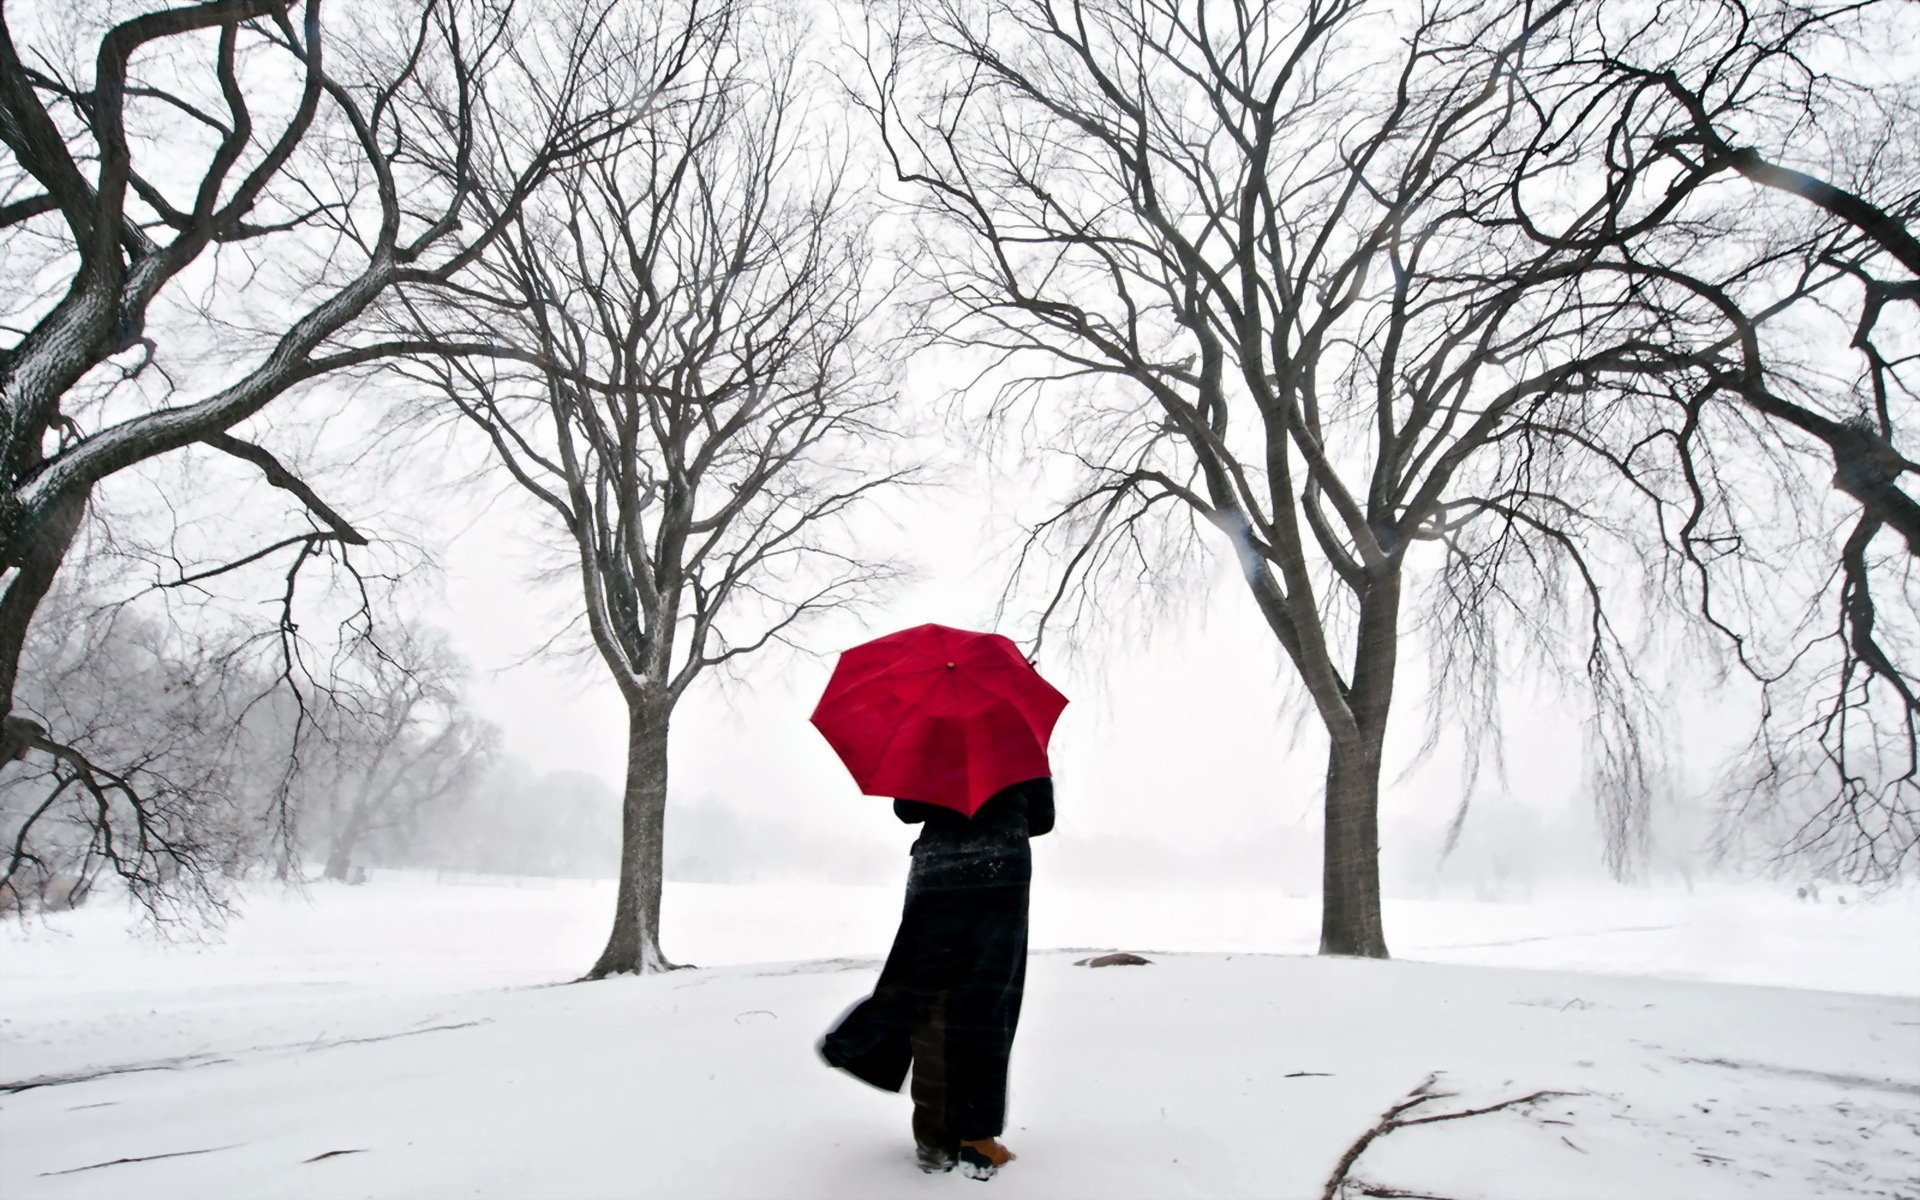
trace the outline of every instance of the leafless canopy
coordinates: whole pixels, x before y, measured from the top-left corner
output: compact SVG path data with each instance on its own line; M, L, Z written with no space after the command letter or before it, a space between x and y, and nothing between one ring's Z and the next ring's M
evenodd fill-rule
M56 607L38 626L28 648L19 708L35 717L11 717L23 757L0 781L0 912L46 904L76 903L104 879L113 879L159 920L220 907L222 886L249 858L246 758L238 728L246 696L261 683L238 662L183 644L164 624L139 613L104 615L71 594L55 593ZM49 725L63 730L59 742L46 735Z
M506 232L525 198L553 169L618 131L617 109L565 104L566 123L543 124L514 107L530 83L570 97L584 87L581 46L527 38L527 17L505 0L420 0L323 20L320 0L213 0L145 10L86 36L91 48L71 57L24 39L17 9L0 18L0 227L5 237L5 341L0 362L0 713L8 716L8 758L29 742L12 719L22 645L101 484L122 471L197 444L246 464L298 506L300 526L288 535L181 572L191 586L282 554L291 557L280 632L293 635L292 598L301 567L367 540L269 449L232 431L281 396L332 371L363 365L401 349L367 340L357 323L371 302L390 287L449 279ZM58 728L35 733L31 747L57 757L73 748ZM481 131L506 123L515 133L475 155Z
M642 5L602 13L622 30L606 66L609 91L638 98L644 114L625 134L556 176L516 213L486 214L507 224L503 237L442 288L408 287L396 316L432 354L395 368L420 382L436 407L483 434L496 462L564 532L579 570L587 632L630 709L626 849L615 935L595 974L662 967L656 939L668 721L674 706L700 674L789 637L812 617L857 602L891 572L834 537L846 513L904 475L887 464L893 357L875 322L887 296L874 265L869 214L850 196L846 144L828 128L797 32L727 6Z
M1401 627L1413 618L1434 658L1430 717L1473 738L1495 729L1497 681L1518 658L1558 673L1589 706L1591 785L1615 870L1631 869L1662 777L1639 654L1680 599L1721 627L1774 704L1757 753L1771 781L1802 787L1816 771L1841 784L1809 832L1877 858L1912 839L1912 688L1901 661L1913 611L1909 555L1874 559L1869 543L1909 521L1895 430L1906 394L1906 217L1916 194L1891 134L1907 93L1896 87L1844 136L1830 122L1855 90L1808 65L1861 44L1850 6L1653 5L1644 13L1582 0L1385 6L1342 0L1223 6L1171 0L931 0L869 7L866 99L924 220L926 281L946 302L944 339L989 354L998 418L1034 423L1068 447L1082 485L1035 537L1064 555L1041 626L1086 618L1106 582L1153 575L1163 563L1165 530L1197 523L1222 529L1329 739L1325 948L1378 953L1373 810ZM1810 591L1837 599L1824 652L1808 636L1764 659L1758 642L1780 625L1758 571L1806 573L1808 561L1836 568ZM1820 548L1828 517L1795 518L1811 451L1830 457L1853 532ZM1839 187L1782 164L1782 154L1813 126L1851 154ZM1852 379L1792 340L1840 303L1851 319ZM1819 653L1830 704L1778 720ZM1407 572L1428 581L1424 604L1402 613ZM1754 203L1755 187L1801 214L1788 221ZM1761 602L1727 620L1729 586ZM1903 601L1892 617L1870 597L1889 589Z
M1730 840L1767 847L1783 865L1873 882L1891 877L1920 850L1920 670L1914 565L1920 550L1920 507L1911 496L1916 464L1899 446L1911 436L1920 338L1920 163L1910 147L1920 83L1910 58L1883 52L1920 38L1920 14L1910 5L1857 3L1788 4L1722 0L1632 13L1599 5L1563 31L1555 69L1533 89L1546 131L1515 182L1516 216L1543 243L1610 243L1620 271L1631 273L1650 322L1665 322L1693 347L1694 363L1680 379L1608 393L1634 433L1613 443L1610 458L1658 509L1662 542L1682 569L1675 590L1720 636L1736 670L1759 684L1763 717L1747 757L1726 788ZM1606 218L1577 229L1551 211L1569 194L1590 196Z
M1503 629L1556 663L1566 645L1556 616L1571 605L1582 637L1566 665L1593 703L1595 794L1607 810L1616 862L1632 856L1651 787L1633 673L1604 596L1610 573L1595 546L1632 535L1603 455L1611 413L1586 401L1599 381L1664 376L1686 367L1687 348L1645 317L1606 240L1541 242L1511 219L1512 183L1544 126L1526 85L1540 47L1575 14L1573 3L1435 4L1414 13L1341 0L1279 5L1199 5L1167 0L918 3L869 27L870 102L930 230L929 277L951 300L948 340L997 352L1003 410L1045 414L1053 396L1076 395L1060 420L1085 485L1040 534L1063 535L1068 558L1048 621L1105 571L1150 566L1141 532L1160 513L1190 513L1232 539L1254 601L1298 673L1329 740L1325 950L1384 954L1378 922L1375 807L1409 568L1427 565L1435 582L1429 634L1458 688L1493 681ZM1605 218L1595 206L1567 216L1576 229Z

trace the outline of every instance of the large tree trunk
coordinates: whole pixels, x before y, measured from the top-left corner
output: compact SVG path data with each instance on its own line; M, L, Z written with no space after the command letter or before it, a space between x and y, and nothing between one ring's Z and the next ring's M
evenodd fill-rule
M327 880L346 881L351 869L354 854L358 847L364 828L365 809L356 809L345 826L334 835L324 867L323 876Z
M663 878L664 828L668 778L668 734L670 703L650 697L629 702L629 739L623 810L622 851L614 922L607 945L586 979L598 979L617 974L646 974L674 969L658 946Z
M1326 778L1321 954L1387 958L1379 877L1378 800L1385 737L1397 665L1400 582L1397 568L1388 567L1371 578L1361 599L1354 668L1347 700L1355 728L1331 740Z
M406 719L417 699L405 701L405 707L397 713L387 735L380 743L357 788L345 822L335 829L324 869L324 878L345 881L351 869L353 857L366 833L375 811L384 807L411 764L404 755L401 764L388 774L387 783L375 794L374 785L395 741L403 736Z
M1378 749L1364 745L1330 749L1326 779L1321 954L1388 958L1383 926L1378 863L1378 803L1381 757Z
M337 842L326 859L323 872L323 878L332 881L346 881L351 864L350 851L346 850L341 843Z
M49 590L80 527L88 501L88 493L84 492L60 500L23 548L19 564L8 564L13 568L0 596L0 718L11 715L20 658L31 625L40 603Z

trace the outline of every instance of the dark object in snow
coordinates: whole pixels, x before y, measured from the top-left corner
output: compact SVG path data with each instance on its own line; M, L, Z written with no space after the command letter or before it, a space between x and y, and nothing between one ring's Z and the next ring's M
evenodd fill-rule
M1127 952L1118 952L1079 960L1074 965L1094 968L1127 965L1151 965L1151 961L1138 955Z
M368 1152L363 1148L339 1149L325 1152L303 1161L303 1165L315 1163L336 1157Z
M895 941L872 994L849 1010L821 1040L818 1049L823 1061L873 1086L898 1092L912 1067L915 1141L959 1152L960 1142L998 1137L1004 1127L1008 1061L1024 993L1031 858L1027 840L1053 828L1052 782L1040 778L1001 791L969 819L951 810L899 800L895 808L902 821L926 823L913 848L905 906Z

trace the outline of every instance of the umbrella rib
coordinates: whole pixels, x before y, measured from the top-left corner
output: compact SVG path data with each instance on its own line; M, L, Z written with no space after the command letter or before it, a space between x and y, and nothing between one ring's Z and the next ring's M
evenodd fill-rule
M1027 715L1024 707L1021 702L1000 689L990 686L983 680L974 679L975 685L1014 708L1023 718ZM1034 671L1034 678L1058 695L1058 689L1055 689ZM1002 670L1007 672L1012 669L1010 665ZM1056 713L1055 720L1059 718Z
M900 735L908 723L904 718L895 723L886 740L874 756L876 767L883 762ZM907 799L920 799L917 797L903 797ZM942 669L941 674L946 674Z
M919 673L931 673L942 668L944 663L920 654L924 664L913 664L903 665L897 662L881 662L862 672L859 677L842 684L840 689L842 694L907 675Z

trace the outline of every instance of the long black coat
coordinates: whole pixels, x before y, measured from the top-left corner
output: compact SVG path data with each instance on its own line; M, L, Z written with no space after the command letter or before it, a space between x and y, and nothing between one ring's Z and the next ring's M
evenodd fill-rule
M1055 819L1051 781L1042 777L998 792L970 820L946 808L896 800L899 819L926 825L914 844L902 922L873 994L849 1011L820 1043L826 1062L884 1090L898 1091L915 1059L916 1132L924 1140L954 1142L999 1136L1004 1127L1008 1060L1024 992L1031 862L1028 839L1051 831Z

